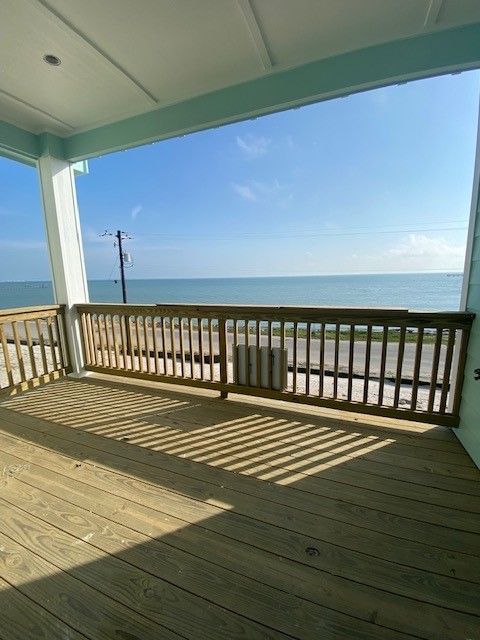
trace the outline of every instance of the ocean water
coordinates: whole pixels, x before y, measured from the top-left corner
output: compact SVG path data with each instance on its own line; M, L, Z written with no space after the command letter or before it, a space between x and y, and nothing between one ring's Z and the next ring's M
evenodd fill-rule
M366 274L320 276L235 278L181 279L132 279L127 282L128 301L134 303L182 303L304 305L401 307L413 310L455 310L459 308L462 280L461 275L456 273L423 273L419 274ZM53 303L53 294L51 282L0 282L0 309ZM91 280L89 284L91 302L121 302L121 287L118 282L102 280Z

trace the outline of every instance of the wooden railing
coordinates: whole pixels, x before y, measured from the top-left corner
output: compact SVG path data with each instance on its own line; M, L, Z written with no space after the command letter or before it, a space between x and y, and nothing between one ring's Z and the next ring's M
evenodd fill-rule
M64 308L60 305L47 306L0 310L0 394L8 393L33 387L40 383L55 379L69 372L69 362L64 330Z
M85 304L77 307L81 320L84 353L87 370L200 386L218 390L224 395L231 392L445 424L456 426L467 343L473 315L464 313L424 313L395 309L359 309L191 305L133 305Z

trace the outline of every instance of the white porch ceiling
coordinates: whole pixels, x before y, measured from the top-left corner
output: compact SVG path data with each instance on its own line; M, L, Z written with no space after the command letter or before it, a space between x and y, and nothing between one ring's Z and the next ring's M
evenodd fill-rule
M144 112L293 66L372 45L480 21L480 0L4 0L0 0L0 119L37 133L44 131L66 135ZM54 54L63 61L60 67L49 67L42 59L45 54Z

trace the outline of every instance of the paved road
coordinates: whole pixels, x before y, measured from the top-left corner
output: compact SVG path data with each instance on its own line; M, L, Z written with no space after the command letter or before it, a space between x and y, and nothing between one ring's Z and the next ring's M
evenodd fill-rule
M420 380L430 381L434 344L424 344L422 351L422 359L420 373ZM402 370L402 378L412 378L413 374L416 347L415 343L406 343L405 347ZM366 342L357 341L355 345L354 354L354 373L363 375L365 368ZM387 350L386 367L386 375L390 377L396 376L398 347L398 343L390 343ZM372 342L371 347L370 376L379 376L382 342ZM348 372L349 348L349 340L341 340L339 351L339 366L341 371ZM335 344L333 340L325 340L325 370L333 370L334 360ZM311 345L310 352L311 368L318 367L319 359L319 340L314 340ZM305 365L307 348L305 339L299 338L297 350L299 365ZM284 342L289 354L289 364L293 364L293 338L287 337ZM443 352L440 359L439 376L438 382L442 380L444 360ZM272 342L273 346L280 346L280 338L274 336ZM239 334L239 343L244 344L244 336ZM266 338L260 343L266 345Z

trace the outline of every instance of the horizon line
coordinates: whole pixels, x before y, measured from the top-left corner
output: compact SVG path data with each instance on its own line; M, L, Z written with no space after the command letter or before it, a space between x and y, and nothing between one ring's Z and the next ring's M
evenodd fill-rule
M148 277L128 278L127 282L131 281L150 280L213 280L236 279L254 279L277 278L333 277L344 276L387 275L412 275L435 274L451 274L460 275L465 274L463 270L452 270L434 270L412 271L364 272L342 273L338 272L332 273L308 274L269 275L209 276L182 276L160 277ZM0 280L0 284L15 283L37 282L52 283L51 279L23 279L21 280ZM117 277L115 278L87 278L87 282L112 282L121 278Z

